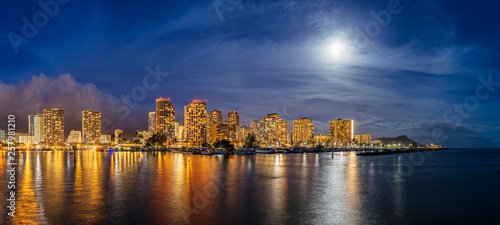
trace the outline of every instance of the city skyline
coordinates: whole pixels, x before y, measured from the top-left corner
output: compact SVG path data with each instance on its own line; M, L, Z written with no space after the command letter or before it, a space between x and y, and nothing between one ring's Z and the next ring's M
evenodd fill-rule
M239 120L247 124L267 113L277 113L290 121L308 116L315 120L315 128L321 133L327 133L331 117L355 119L360 133L371 133L374 137L407 135L426 143L435 131L447 134L441 145L453 147L499 147L500 122L495 119L500 98L497 59L499 48L494 37L498 31L492 29L494 20L481 20L495 17L492 2L478 5L468 1L400 1L400 7L388 11L388 1L372 1L361 4L347 1L291 1L272 2L253 1L243 2L231 11L224 11L222 22L212 1L188 2L157 2L153 5L130 2L120 4L124 9L117 9L112 2L92 1L82 2L74 1L60 6L58 13L27 43L21 42L15 52L7 36L1 44L3 60L0 65L4 69L0 76L0 118L9 114L36 115L36 106L65 108L67 132L79 126L77 119L82 110L93 109L103 113L103 127L121 128L129 132L144 127L146 120L142 115L156 110L151 103L160 96L171 97L173 104L179 107L196 98L209 100L208 112L216 108L226 113L233 110L243 113ZM23 17L32 18L34 13L43 10L38 4L16 4L2 14L11 19L0 27L6 33L22 35ZM473 104L477 85L485 85L479 93L487 97L462 112L466 104ZM480 15L469 14L465 20L462 13L471 8L484 12ZM22 117L19 121L24 133L28 118ZM178 115L175 122L182 123L184 115ZM362 39L368 39L368 45L362 45ZM113 104L123 99L129 103ZM5 121L0 121L0 127L5 127ZM374 30L367 33L366 26Z

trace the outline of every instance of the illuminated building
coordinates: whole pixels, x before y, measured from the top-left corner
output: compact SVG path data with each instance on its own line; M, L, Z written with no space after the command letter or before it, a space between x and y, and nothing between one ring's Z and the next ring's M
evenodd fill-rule
M6 140L5 139L5 131L0 129L0 141Z
M264 122L260 120L253 120L251 123L251 127L256 137L257 144L261 144L264 143L265 135L265 131Z
M314 124L312 124L312 119L310 118L303 118L301 119L293 120L293 140L295 144L302 145L306 145L312 142L314 138Z
M226 123L230 126L233 126L238 127L239 125L239 114L237 112L233 111L228 113L228 123Z
M101 139L101 113L96 111L91 110L89 111L83 111L82 114L82 142L88 144L95 144L100 143Z
M35 115L30 115L28 116L29 130L29 136L34 136L34 121Z
M71 130L67 140L67 143L71 144L75 144L82 143L82 132L80 131Z
M33 144L33 136L27 135L21 135L23 136L19 136L18 141L20 143L29 144Z
M153 133L148 131L144 131L138 130L136 131L138 136L138 138L136 135L135 140L140 140L138 141L142 144L145 144L148 139L152 137Z
M337 118L333 121L330 121L330 134L334 143L335 144L333 145L340 146L338 145L345 146L352 143L354 138L354 120L344 120Z
M169 98L157 98L156 101L156 132L160 135L165 135L168 141L173 141L175 136L175 107Z
M314 138L314 142L317 144L323 145L327 145L331 143L331 137L328 135L315 135Z
M261 137L260 144L268 146L275 146L287 144L289 141L289 122L285 119L280 119L278 114L269 114L263 117L262 124L255 122L259 129L264 129L258 133L263 133L263 137Z
M64 143L65 136L64 135L64 110L56 108L52 108L48 109L45 109L43 114L45 119L44 139L43 137L44 142L50 145L60 145Z
M154 133L152 132L156 132L156 112L149 112L148 119L148 131Z
M207 117L206 108L207 100L193 100L193 102L188 105L184 106L184 123L186 135L186 140L191 146L196 147L201 147L203 143L206 143L206 123Z
M101 134L101 143L104 144L110 144L111 142L111 135L109 134Z
M227 140L228 140L232 143L234 143L236 140L236 136L235 138L236 132L236 128L235 126L231 126L227 124L219 124L218 126L217 124L216 131L217 135L216 137L216 141Z
M124 136L123 138L123 130L117 129L114 131L115 141L114 140L115 144L121 144L123 140Z
M179 126L178 129L178 134L177 139L178 141L186 139L185 138L185 130L184 126Z
M208 114L206 127L206 131L207 143L212 143L218 139L218 126L222 124L223 120L223 116L222 112L216 109L214 110Z
M34 136L33 140L34 144L38 144L44 142L45 124L45 117L41 114L34 116L34 132L33 136Z
M245 143L246 139L248 136L248 134L250 134L254 133L252 128L251 128L244 126L240 126L236 127L236 142L235 140L236 145L241 146L243 146Z
M371 135L369 134L366 134L362 135L354 135L354 139L357 144L370 144L371 139Z

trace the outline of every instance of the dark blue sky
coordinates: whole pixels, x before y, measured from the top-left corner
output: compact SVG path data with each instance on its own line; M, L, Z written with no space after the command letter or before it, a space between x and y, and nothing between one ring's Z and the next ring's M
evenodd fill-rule
M39 103L41 107L61 107L67 110L66 130L79 129L81 109L100 109L113 125L108 128L146 129L146 113L154 109L154 98L170 96L176 107L177 120L182 123L183 107L194 99L208 99L208 110L238 111L246 124L269 113L278 113L290 120L311 115L319 133L327 133L328 121L338 117L356 120L356 133L370 133L374 137L406 135L418 141L427 143L435 131L434 141L448 147L500 147L500 124L499 120L500 86L479 91L489 97L479 99L474 95L481 75L486 81L491 73L492 82L500 82L498 59L500 55L499 2L393 0L373 1L322 1L318 0L274 1L238 0L196 1L100 1L86 0L59 4L59 11L25 43L19 43L17 54L8 38L15 34L23 37L23 16L33 23L33 16L43 9L34 1L8 1L0 10L0 97L1 116L16 112L23 126L28 113L35 113L34 104ZM131 94L135 87L140 86L147 74L146 67L157 68L170 74L131 110L130 114L119 119L110 102ZM473 105L461 114L453 108L454 104L464 104L464 100ZM382 15L379 23L372 13L384 15L393 9L390 20ZM6 124L0 120L0 129Z

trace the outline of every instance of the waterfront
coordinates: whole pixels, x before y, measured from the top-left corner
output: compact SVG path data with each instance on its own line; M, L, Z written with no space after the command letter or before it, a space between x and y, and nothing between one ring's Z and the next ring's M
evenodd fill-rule
M287 154L239 156L211 156L180 154L164 152L77 152L75 165L73 153L59 151L49 152L17 152L23 155L18 159L16 216L13 222L60 224L300 224L388 224L495 223L498 219L500 176L500 150L449 150L416 155L416 153L367 157L355 156L354 152L336 153L334 160L329 153ZM0 186L6 191L0 192L0 198L7 199L6 152L0 152ZM1 209L3 222L7 219L6 201Z

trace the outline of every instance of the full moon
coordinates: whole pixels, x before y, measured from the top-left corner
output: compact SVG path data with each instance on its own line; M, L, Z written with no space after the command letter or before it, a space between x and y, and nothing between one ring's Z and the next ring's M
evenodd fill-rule
M346 48L344 44L343 43L339 41L335 41L334 44L333 42L329 48L329 50L332 56L336 58L342 57L346 52Z

